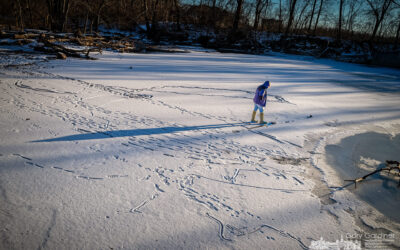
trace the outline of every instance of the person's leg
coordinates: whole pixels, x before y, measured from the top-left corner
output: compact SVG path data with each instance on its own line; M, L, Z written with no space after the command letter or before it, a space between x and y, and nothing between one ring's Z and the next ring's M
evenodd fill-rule
M251 122L258 122L255 120L257 109L258 109L258 105L256 104L255 104L251 119Z
M264 121L264 112L262 111L264 111L263 107L258 105L258 108L260 112L260 122L258 123L263 124L267 123Z

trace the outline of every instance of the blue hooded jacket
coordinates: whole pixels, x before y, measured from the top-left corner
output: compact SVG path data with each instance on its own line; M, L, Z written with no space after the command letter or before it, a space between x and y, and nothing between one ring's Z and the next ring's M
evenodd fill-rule
M257 87L254 98L253 99L254 103L259 105L263 107L267 106L266 105L267 95L267 89L270 85L269 81L265 81L264 84L261 85Z

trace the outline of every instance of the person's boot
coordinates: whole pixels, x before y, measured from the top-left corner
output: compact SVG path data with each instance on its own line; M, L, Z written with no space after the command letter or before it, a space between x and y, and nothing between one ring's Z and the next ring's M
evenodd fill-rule
M262 112L260 112L260 122L258 123L262 124L266 124L267 122L264 121L264 113Z
M256 123L257 121L255 119L256 115L256 111L253 111L252 115L251 120L252 123Z

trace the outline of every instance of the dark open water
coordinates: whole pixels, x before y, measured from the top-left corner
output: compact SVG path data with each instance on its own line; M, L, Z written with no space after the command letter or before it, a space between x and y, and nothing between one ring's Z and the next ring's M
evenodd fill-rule
M336 169L339 175L343 180L348 179L354 179L365 175L371 172L375 169L385 167L385 160L392 160L400 161L400 134L394 137L389 135L371 132L356 135L342 139L339 145L327 145L326 148L328 163ZM357 184L357 189L352 185L347 188L357 195L361 199L367 202L389 218L400 223L400 187L398 187L399 179L388 176L386 172L382 174L376 174ZM369 165L372 171L366 170L359 166L366 162L362 159L368 159ZM343 185L350 183L343 181Z

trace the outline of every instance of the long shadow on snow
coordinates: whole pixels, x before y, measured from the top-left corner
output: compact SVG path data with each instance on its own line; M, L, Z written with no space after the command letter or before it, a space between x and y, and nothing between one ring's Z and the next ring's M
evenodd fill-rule
M67 141L94 140L97 139L113 138L133 136L150 135L163 134L176 133L188 131L199 130L215 129L241 126L248 125L248 123L242 122L238 123L216 124L212 125L190 126L178 127L162 127L158 128L136 129L126 130L100 131L81 134L70 135L61 137L32 141L30 142L44 142Z

